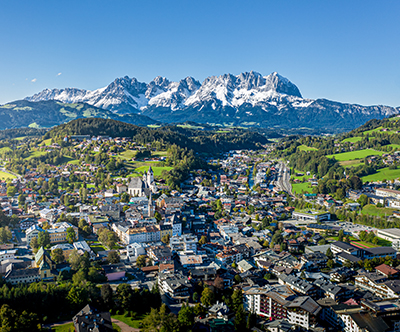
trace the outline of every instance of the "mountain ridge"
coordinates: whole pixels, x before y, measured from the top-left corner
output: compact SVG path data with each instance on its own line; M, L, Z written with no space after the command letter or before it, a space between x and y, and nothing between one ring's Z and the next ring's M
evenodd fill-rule
M202 83L189 76L177 82L173 82L164 77L158 76L147 84L126 76L116 79L106 87L92 91L73 88L61 89L47 89L25 99L31 101L57 100L67 103L82 102L120 114L137 113L165 123L190 121L227 126L227 125L251 127L252 126L268 128L274 127L287 128L303 127L324 130L328 132L338 132L350 130L373 118L381 119L400 112L400 108L379 105L369 106L336 102L321 98L314 99L303 98L298 87L286 78L274 72L267 76L251 71L237 75L227 74L207 77Z

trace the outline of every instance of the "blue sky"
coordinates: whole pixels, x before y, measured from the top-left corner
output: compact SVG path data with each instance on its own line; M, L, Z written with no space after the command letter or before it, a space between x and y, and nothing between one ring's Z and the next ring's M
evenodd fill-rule
M107 85L117 77L128 75L146 83L159 75L175 81L190 75L202 82L208 76L230 73L237 75L242 72L254 70L266 75L276 71L296 84L305 98L322 98L365 105L382 104L400 107L400 38L399 1L267 1L187 1L120 1L116 0L76 1L0 1L0 104L23 98L47 88L75 87L92 90Z

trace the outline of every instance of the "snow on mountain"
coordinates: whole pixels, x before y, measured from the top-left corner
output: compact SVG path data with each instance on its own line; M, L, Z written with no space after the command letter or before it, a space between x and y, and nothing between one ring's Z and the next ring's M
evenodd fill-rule
M68 103L83 102L119 113L120 106L129 107L134 111L139 112L149 106L171 108L172 111L182 109L187 106L206 101L213 100L224 106L237 107L245 103L256 105L263 102L280 103L284 101L293 103L301 107L308 105L311 101L304 101L297 87L287 79L274 72L266 77L253 71L236 76L229 74L209 77L201 84L192 77L188 77L178 82L171 82L167 79L159 76L148 84L139 82L134 78L125 77L119 78L106 87L92 91L73 88L46 90L25 99L30 101L57 100Z
M208 77L201 83L190 77L174 82L160 76L148 83L139 82L136 78L122 77L116 79L106 87L92 91L73 88L46 90L25 99L31 101L58 100L67 103L82 102L120 114L138 113L161 122L177 122L192 121L200 123L205 123L269 127L289 127L326 128L330 130L338 130L352 129L373 118L381 118L400 113L400 109L386 106L365 106L348 104L321 99L314 100L303 98L297 86L284 77L275 72L267 76L252 71L236 75L228 74Z

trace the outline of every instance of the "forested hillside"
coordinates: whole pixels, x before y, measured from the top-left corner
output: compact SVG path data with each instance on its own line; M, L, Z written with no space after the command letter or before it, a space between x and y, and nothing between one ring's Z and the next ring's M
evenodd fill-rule
M240 129L220 130L209 130L205 131L174 126L166 126L155 128L140 127L119 121L95 118L75 120L57 127L48 132L44 138L49 138L62 137L70 135L89 135L93 136L104 135L112 137L131 137L139 143L152 143L156 141L167 147L174 144L183 148L191 149L196 152L217 153L234 149L258 149L262 144L266 144L269 141L263 135L247 130Z

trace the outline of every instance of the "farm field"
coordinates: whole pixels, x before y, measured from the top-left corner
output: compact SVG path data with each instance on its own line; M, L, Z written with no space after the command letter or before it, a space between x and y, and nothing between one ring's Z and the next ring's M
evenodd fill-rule
M387 167L385 168L379 169L376 173L365 176L361 178L364 183L368 181L369 182L387 180L387 181L398 178L400 177L400 169L392 169L392 170Z
M396 209L384 208L379 208L372 204L369 204L364 206L361 212L362 214L366 214L376 216L384 217L385 215L388 216L392 215L393 211L397 210Z
M310 184L307 182L303 183L298 183L292 184L292 191L296 193L301 193L302 191L307 192L312 192L312 188Z
M333 158L334 156L337 161L345 161L358 159L362 159L368 156L375 155L380 155L384 154L384 152L371 149L363 149L365 150L360 150L347 152L329 155L325 156L328 158Z
M297 147L298 150L303 151L317 151L318 149L313 147L309 147L305 145L301 145Z
M0 171L0 179L5 180L11 179L15 179L17 177L13 175L2 171Z

